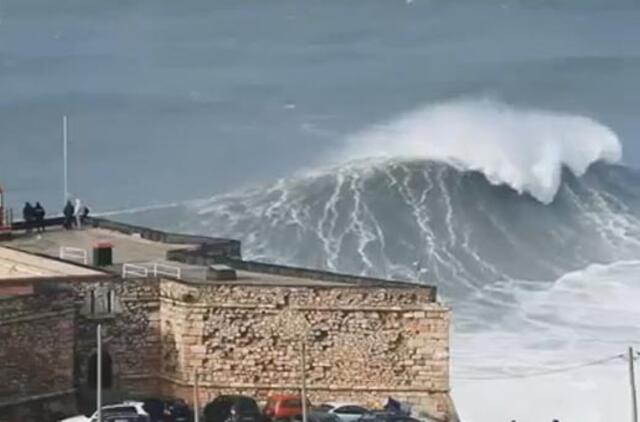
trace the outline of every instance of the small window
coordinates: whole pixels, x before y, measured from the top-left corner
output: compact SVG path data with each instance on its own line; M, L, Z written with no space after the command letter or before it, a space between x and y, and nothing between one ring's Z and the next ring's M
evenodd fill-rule
M110 315L116 313L117 307L117 298L115 290L107 287L98 287L87 292L85 296L85 312L91 315L99 316L102 315Z
M328 412L332 410L333 408L334 407L328 404L322 404L318 406L317 406L315 410L321 412Z
M244 397L240 397L237 401L235 406L237 411L241 413L258 414L260 413L259 409L257 406L256 402L252 399Z
M302 405L301 400L297 399L291 399L287 400L284 400L282 404L284 408L294 409L298 409L302 407Z

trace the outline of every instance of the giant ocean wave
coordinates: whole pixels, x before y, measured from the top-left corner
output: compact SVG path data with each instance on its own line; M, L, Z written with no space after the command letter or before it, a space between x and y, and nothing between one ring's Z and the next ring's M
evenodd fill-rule
M585 117L510 108L493 102L459 102L421 109L348 138L344 149L327 160L330 164L272 183L209 198L121 216L127 219L181 231L242 239L244 258L436 284L442 299L454 309L453 364L453 393L466 420L485 421L498 417L521 420L570 419L588 421L616 420L624 414L621 404L620 365L557 374L551 385L546 378L526 378L529 373L619 353L629 341L640 336L632 321L640 320L634 306L640 299L635 283L640 271L640 173L617 163L622 152L616 135L604 125ZM486 382L506 400L477 400L487 392ZM617 394L602 401L602 388Z
M423 281L438 284L446 297L454 298L493 281L515 279L550 280L590 264L632 258L640 246L638 226L638 173L613 162L620 160L621 145L613 131L592 119L580 116L516 109L491 101L465 101L423 108L348 138L344 149L328 160L331 164L265 185L172 207L179 214L174 229L242 239L244 257L367 275ZM169 211L161 210L148 213L158 215Z

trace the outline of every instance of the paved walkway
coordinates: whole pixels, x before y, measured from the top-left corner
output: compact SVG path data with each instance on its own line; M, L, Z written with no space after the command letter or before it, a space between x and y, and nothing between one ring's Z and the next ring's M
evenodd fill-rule
M0 246L4 244L26 251L58 257L61 247L71 247L85 250L88 255L88 265L92 264L92 250L95 245L104 242L111 243L113 247L113 263L156 261L165 259L167 250L189 247L186 245L173 245L150 241L134 236L101 229L89 228L81 230L67 230L55 228L41 234L18 234L13 240L0 242Z

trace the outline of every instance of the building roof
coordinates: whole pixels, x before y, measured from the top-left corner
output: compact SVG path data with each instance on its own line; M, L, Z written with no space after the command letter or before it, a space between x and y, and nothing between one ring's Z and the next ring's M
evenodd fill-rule
M45 278L52 279L50 278L77 276L95 276L104 275L104 273L90 268L32 254L5 247L0 247L0 282L10 280Z
M156 274L163 277L176 278L187 282L238 285L353 287L416 288L429 289L432 300L436 300L436 287L412 282L380 279L370 277L336 273L325 271L243 260L241 256L240 244L237 240L171 233L145 227L136 226L99 218L89 218L90 225L82 230L63 230L56 219L49 220L50 226L46 233L38 235L19 233L6 243L14 248L33 253L57 257L61 247L71 247L84 250L91 264L91 250L96 244L107 243L113 244L113 265L104 269L114 273L126 274L125 263L139 274Z

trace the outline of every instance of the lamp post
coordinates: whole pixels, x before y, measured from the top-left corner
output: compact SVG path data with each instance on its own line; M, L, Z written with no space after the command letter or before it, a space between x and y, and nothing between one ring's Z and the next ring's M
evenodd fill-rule
M101 410L102 404L102 335L101 324L98 324L97 329L97 360L96 358L97 372L96 400L97 406L97 422L102 422L102 414Z

